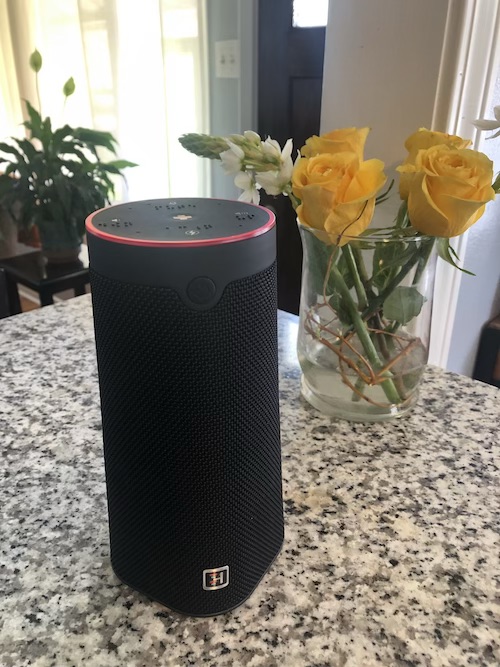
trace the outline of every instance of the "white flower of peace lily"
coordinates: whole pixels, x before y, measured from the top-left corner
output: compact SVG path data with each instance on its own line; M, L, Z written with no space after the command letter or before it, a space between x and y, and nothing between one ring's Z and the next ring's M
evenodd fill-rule
M223 169L225 174L228 175L238 174L242 170L245 153L240 147L228 140L227 141L229 148L227 151L220 153L220 157Z
M473 123L478 129L483 130L499 130L494 134L487 138L489 139L495 138L500 136L500 106L495 106L493 111L496 120L476 119Z
M260 196L258 190L259 187L256 183L254 177L250 174L245 172L239 172L236 176L234 180L235 185L243 191L238 198L238 201L249 203L258 204L260 200Z

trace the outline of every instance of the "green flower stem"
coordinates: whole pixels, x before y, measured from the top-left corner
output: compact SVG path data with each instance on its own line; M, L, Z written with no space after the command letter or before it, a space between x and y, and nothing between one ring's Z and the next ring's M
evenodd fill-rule
M356 390L362 394L366 385L364 381L360 376L356 381L355 386ZM352 399L353 402L357 402L361 401L361 397L357 392L353 392Z
M379 358L375 347L359 311L341 274L336 265L332 261L331 268L331 274L336 284L337 288L343 299L350 316L354 328L362 345L368 360L375 370L379 371L383 366ZM394 383L391 378L388 372L386 380L380 384L388 400L393 404L397 404L402 402Z
M358 299L359 309L363 310L367 308L368 304L368 301L364 285L359 272L358 271L358 266L356 262L350 245L344 245L342 248L342 253L344 256L347 266L350 271L356 293Z
M361 316L364 321L370 318L378 312L386 299L402 281L411 270L420 257L421 249L419 248L411 259L405 264L404 264L399 272L389 283L386 287L369 305L363 312Z
M392 336L388 335L380 334L377 337L377 341L384 359L388 362L392 360L396 354L396 350ZM394 323L398 326L390 325L384 329L384 327L380 313L377 313L374 319L376 320L377 326L380 331L395 332L400 325L399 323ZM394 378L394 382L402 399L406 399L406 388L402 379L401 376L396 375Z
M414 286L418 285L429 259L433 249L435 241L435 238L431 238L428 242L424 241L423 244L423 248L424 249L420 248L421 254L418 260L418 263L415 275L412 282Z
M364 265L363 255L359 247L354 244L351 248L354 259L356 263L359 274L365 288L365 289L369 289L370 283L370 279L367 272L365 264Z

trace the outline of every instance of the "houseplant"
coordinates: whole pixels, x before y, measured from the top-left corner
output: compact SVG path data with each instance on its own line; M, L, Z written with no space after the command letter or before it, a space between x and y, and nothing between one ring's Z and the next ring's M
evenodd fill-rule
M402 201L395 222L385 229L370 228L375 206L389 195L389 190L379 194L386 181L381 160L365 160L363 154L368 128L348 128L309 138L293 164L291 140L282 148L270 138L265 141L252 132L227 137L183 136L180 143L196 154L220 159L227 174L235 174L235 184L244 190L239 200L258 204L261 187L269 194L288 196L296 211L304 249L298 352L302 373L302 393L309 402L326 413L361 421L380 421L404 414L417 400L419 383L427 360L434 273L436 254L459 269L450 238L461 234L480 218L486 205L500 188L498 181L493 183L493 163L482 153L469 149L470 142L460 137L421 129L410 136L405 143L409 155L398 169L400 176L399 191Z
M43 251L49 262L64 262L76 260L84 234L85 218L93 211L110 203L110 197L115 193L111 175L122 175L122 169L135 165L125 160L103 161L99 156L99 150L104 149L116 156L116 142L111 133L80 127L75 128L68 125L54 129L50 117L43 118L40 112L25 100L28 118L23 124L27 132L27 138L10 138L9 142L0 142L0 203L11 213L18 225L25 228L35 224L38 228ZM30 57L30 66L37 77L42 65L42 58L36 50ZM65 101L76 89L71 77L64 85L63 90Z

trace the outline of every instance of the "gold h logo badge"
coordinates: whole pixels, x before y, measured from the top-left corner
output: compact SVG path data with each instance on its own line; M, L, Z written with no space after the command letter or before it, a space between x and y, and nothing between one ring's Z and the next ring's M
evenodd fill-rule
M223 567L207 569L203 571L203 590L218 590L229 585L229 566L223 566Z

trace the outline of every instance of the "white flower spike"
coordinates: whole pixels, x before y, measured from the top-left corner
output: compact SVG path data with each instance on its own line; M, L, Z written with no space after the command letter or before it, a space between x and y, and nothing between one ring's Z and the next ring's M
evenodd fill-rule
M473 122L474 126L483 131L492 130L499 130L494 134L487 138L492 139L500 136L500 106L494 106L494 115L496 120L477 119Z
M242 168L245 155L244 151L240 147L228 140L227 142L229 147L227 151L222 152L220 155L222 165L225 175L231 175L236 174L240 172Z
M281 194L289 187L293 169L293 162L291 156L293 145L292 138L287 141L282 151L276 141L271 144L272 140L268 140L268 146L267 150L279 151L281 166L279 170L260 172L256 173L256 180L260 186L262 186L267 194L274 196Z
M258 204L260 201L260 196L258 190L258 186L255 181L255 180L251 174L245 172L241 172L236 175L234 181L235 185L243 191L238 198L238 201L249 203Z

